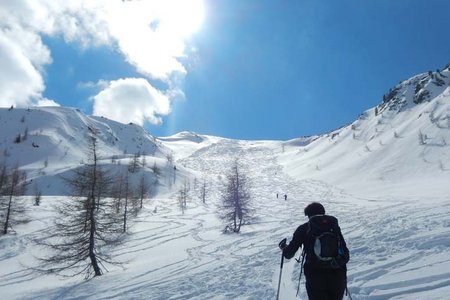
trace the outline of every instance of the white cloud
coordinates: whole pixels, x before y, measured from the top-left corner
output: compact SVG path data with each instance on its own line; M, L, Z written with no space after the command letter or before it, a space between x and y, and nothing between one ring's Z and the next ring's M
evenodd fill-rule
M68 42L74 42L86 48L101 45L106 45L118 50L131 65L135 66L136 70L148 78L163 80L173 87L177 82L172 79L187 72L178 59L185 56L185 38L197 29L203 18L203 9L202 0L136 0L132 1L106 0L16 0L0 2L0 85L0 106L16 105L24 106L36 103L43 98L45 86L42 74L47 64L51 63L50 51L42 42L41 35L62 36ZM133 115L135 119L147 119L153 123L161 121L156 115L166 113L162 106L156 106L152 102L147 105L141 103L143 107L157 107L158 109L151 112L146 112L143 117L138 117L136 112L116 114ZM117 92L116 86L111 82L103 94ZM137 95L142 93L142 85L135 85ZM157 91L153 88L152 96L146 99L154 99ZM121 109L128 110L131 106L125 105ZM93 102L100 105L102 101L98 100ZM99 93L95 99L102 99ZM129 89L134 85L128 85Z
M44 98L37 101L37 106L60 106L59 104L54 101L49 99Z
M32 105L33 101L40 99L41 95L45 88L44 81L40 72L45 64L50 63L51 60L48 49L43 45L39 36L31 32L25 32L21 27L0 27L0 106L25 106Z
M120 50L124 55L129 63L133 64L142 74L152 78L167 80L173 72L186 73L184 66L179 62L178 58L185 56L185 39L199 27L203 17L203 0L154 0L152 1L125 1L125 5L109 5L105 17L111 37L116 41Z
M100 80L96 82L88 81L90 82L79 82L77 85L78 88L83 89L89 89L100 88L104 89L108 87L109 86L109 82L105 80Z
M141 78L127 78L110 82L108 87L92 98L94 102L93 109L94 115L102 116L124 123L132 122L137 124L142 125L147 121L153 124L160 124L162 121L161 117L170 113L170 96L159 91L149 84L148 80Z

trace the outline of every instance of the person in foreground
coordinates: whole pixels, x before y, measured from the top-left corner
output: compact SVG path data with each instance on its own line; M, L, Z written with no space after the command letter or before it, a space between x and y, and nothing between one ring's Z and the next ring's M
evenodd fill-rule
M349 251L340 229L336 218L325 214L325 208L319 203L315 202L308 205L304 210L305 215L309 218L309 221L299 226L294 233L290 243L286 246L286 239L282 240L279 245L283 255L286 259L292 258L300 247L303 246L302 265L304 260L304 272L306 279L306 288L309 300L341 300L346 290L347 282L346 274L347 270L346 265L349 260Z

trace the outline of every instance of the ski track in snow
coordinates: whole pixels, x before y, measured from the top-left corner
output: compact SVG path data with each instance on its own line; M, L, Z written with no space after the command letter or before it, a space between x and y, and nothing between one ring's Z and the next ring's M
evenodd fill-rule
M415 199L384 199L355 197L322 182L311 180L299 181L285 174L275 158L274 152L281 150L255 144L225 140L194 153L176 163L198 171L206 171L211 180L207 204L202 204L198 197L193 196L184 215L178 208L175 193L167 198L153 199L151 206L157 205L159 211L153 215L149 206L134 223L127 241L118 250L118 259L131 260L127 270L132 275L123 276L121 270L112 270L104 276L84 282L72 280L53 288L39 288L26 294L23 299L264 299L275 299L279 273L280 253L277 244L284 237L290 237L298 225L306 221L303 213L304 205L315 200L325 204L328 213L338 218L351 252L351 261L348 266L348 285L353 299L366 299L415 298L414 293L427 292L450 287L450 237L450 204L443 201L437 210L435 200L419 202ZM246 169L251 181L256 218L251 224L243 226L241 234L222 234L223 224L215 220L216 208L223 174L237 155ZM285 261L282 279L281 299L295 299L299 269L299 264L293 260ZM10 285L19 287L23 281L40 279L26 270L9 272L1 271L0 291ZM29 242L24 239L1 239L2 246L14 248L1 250L1 260L13 259L14 253L21 253ZM303 277L299 298L306 299ZM162 260L157 261L151 254L165 252ZM422 278L420 274L430 274L430 268L435 275ZM207 150L208 155L200 155ZM282 197L288 195L287 201Z

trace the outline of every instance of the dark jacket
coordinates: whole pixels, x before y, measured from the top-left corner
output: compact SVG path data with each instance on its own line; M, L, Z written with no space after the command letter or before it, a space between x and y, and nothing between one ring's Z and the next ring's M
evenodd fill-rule
M283 254L285 258L289 259L293 257L300 247L304 247L307 242L307 235L309 227L308 221L298 227L294 233L291 241L287 247L283 250ZM313 262L315 257L309 257L308 252L306 250L305 263L305 275L307 276L310 270L314 268ZM344 250L344 255L343 260L347 263L349 259L349 250L341 233L341 238L342 246ZM346 266L344 264L343 269L346 270Z
M306 290L308 295L308 299L313 300L321 300L325 299L332 300L342 300L347 285L346 264L349 260L349 252L342 234L339 228L339 232L341 239L341 245L344 253L339 260L343 263L338 263L342 267L334 268L324 268L319 266L313 253L307 254L311 251L305 251L306 255L305 257L304 272L306 279ZM288 246L284 248L283 253L284 257L288 259L293 257L300 247L304 247L304 249L312 249L305 244L312 243L312 242L308 240L308 232L310 229L310 225L308 221L298 227L294 233L291 241ZM337 226L337 219L331 218L332 222Z

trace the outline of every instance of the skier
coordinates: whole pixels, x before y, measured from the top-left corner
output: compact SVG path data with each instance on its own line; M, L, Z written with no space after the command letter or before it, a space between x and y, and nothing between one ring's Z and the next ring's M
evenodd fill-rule
M304 271L306 279L306 288L309 300L342 300L346 287L346 264L349 260L349 252L344 239L340 231L336 218L325 215L325 208L319 203L315 202L308 205L304 210L305 214L310 220L297 228L289 245L286 245L286 239L283 239L279 244L283 256L288 259L292 258L300 247L303 246L302 263L305 257ZM335 248L335 254L330 254L328 250ZM321 228L324 232L319 232Z
M284 199L286 202L287 198L287 194L284 195Z

